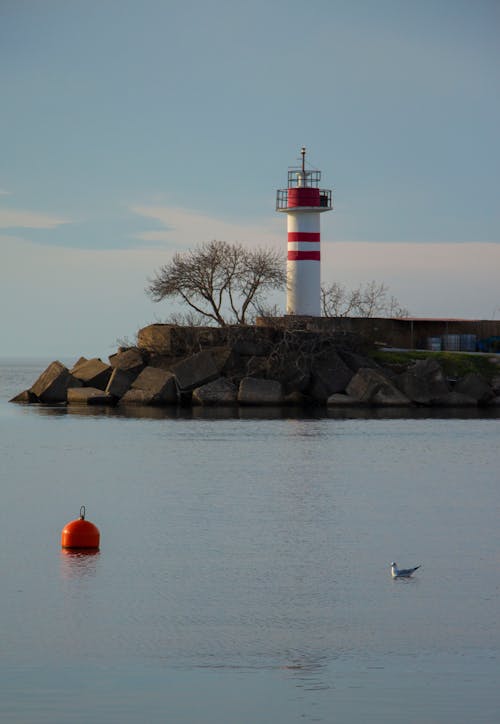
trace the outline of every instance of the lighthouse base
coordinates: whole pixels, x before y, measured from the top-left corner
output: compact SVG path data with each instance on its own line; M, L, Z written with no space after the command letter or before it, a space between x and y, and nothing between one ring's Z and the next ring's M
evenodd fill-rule
M287 260L287 298L286 315L292 315L321 317L320 291L320 265L319 261L305 261Z

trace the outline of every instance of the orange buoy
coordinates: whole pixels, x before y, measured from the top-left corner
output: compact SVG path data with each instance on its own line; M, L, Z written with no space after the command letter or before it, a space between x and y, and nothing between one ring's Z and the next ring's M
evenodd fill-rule
M63 528L61 536L61 548L92 549L99 549L100 534L99 529L89 521L85 520L85 506L81 506L79 519L74 520L70 522Z

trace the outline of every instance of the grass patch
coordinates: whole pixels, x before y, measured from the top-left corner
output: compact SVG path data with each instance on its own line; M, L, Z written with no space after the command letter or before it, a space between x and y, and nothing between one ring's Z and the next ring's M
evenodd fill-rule
M479 373L489 381L495 376L500 375L500 364L493 361L496 357L500 360L499 355L477 354L471 354L456 352L404 351L396 351L374 350L369 356L379 364L392 369L396 372L401 372L407 369L410 365L418 360L432 358L438 361L447 377L454 378L462 377L471 372Z

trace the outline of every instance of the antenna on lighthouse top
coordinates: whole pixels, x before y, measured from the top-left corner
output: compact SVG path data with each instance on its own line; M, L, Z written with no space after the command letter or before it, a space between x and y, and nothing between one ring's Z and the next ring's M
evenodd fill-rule
M302 161L302 172L305 173L305 163L306 147L302 147L301 149Z

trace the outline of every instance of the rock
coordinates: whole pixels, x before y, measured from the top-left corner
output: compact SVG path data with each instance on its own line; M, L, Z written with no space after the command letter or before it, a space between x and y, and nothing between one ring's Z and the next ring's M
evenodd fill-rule
M418 360L410 370L418 377L426 380L429 387L429 391L432 397L434 397L445 394L450 391L450 388L440 364L434 358L428 358L424 360Z
M401 392L382 372L371 368L361 368L354 376L349 383L346 389L346 393L351 397L362 403L366 403L378 405L409 405L411 402L408 397Z
M477 406L476 400L459 392L452 391L432 400L432 404L436 406L451 407L468 407Z
M458 381L454 387L454 391L465 395L475 400L479 404L484 404L494 397L494 393L492 389L485 379L479 373L469 373Z
M306 406L311 404L311 398L303 393L299 389L294 390L285 396L283 401L285 405L296 406Z
M442 370L438 362L430 357L424 360L419 360L411 367L396 378L397 387L412 401L418 404L427 405L431 405L433 400L447 394L450 390L448 383Z
M373 360L360 354L344 349L339 350L339 354L345 363L354 374L362 368L367 368L380 369L380 366Z
M100 389L89 387L81 387L77 388L69 388L67 391L67 401L69 405L112 405L116 403L116 398Z
M270 353L271 344L269 340L255 337L252 339L237 339L234 344L234 352L239 355L247 357L252 357L256 356L259 357L266 356Z
M370 401L372 405L383 406L407 406L412 404L409 398L392 384L388 382L381 385L379 389L375 393Z
M47 403L66 402L67 396L67 391L69 387L78 387L84 385L81 381L75 378L65 366L58 361L54 361L45 370L30 389L29 392L36 396L40 402Z
M327 399L327 406L359 406L361 403L355 398L349 395L340 393L335 393Z
M354 375L353 371L348 367L338 353L334 351L330 351L328 355L314 362L312 366L312 383L309 389L310 396L319 401L324 401L333 394L344 391Z
M119 369L135 375L136 376L143 370L146 364L140 351L136 348L128 348L109 357L110 366L114 369Z
M153 367L162 369L167 371L172 372L173 366L184 359L184 357L175 357L163 355L150 354L146 365Z
M86 357L82 356L74 363L73 368L74 369L85 362L87 362L88 361Z
M244 405L279 405L283 403L282 383L272 380L257 378L246 377L241 380L238 393L238 401Z
M172 345L171 341L173 325L159 324L153 324L139 330L137 338L138 347L149 352L160 355L164 354L169 355L172 351Z
M491 385L493 392L496 396L500 395L500 377L499 375L495 375L491 381Z
M147 405L145 406L160 404L155 400L155 396L144 390L134 389L130 388L121 398L118 403L120 406L133 405Z
M194 404L209 405L222 405L233 404L237 402L238 390L236 386L228 379L221 377L221 378L194 389L192 396L192 400Z
M9 401L11 402L28 404L37 402L38 398L29 390L25 390L14 397Z
M206 346L213 346L221 343L226 333L220 328L192 327L179 326L174 324L166 324L156 323L139 330L137 337L137 345L139 349L154 355L179 356L186 356L192 350L199 350Z
M173 404L177 403L177 389L174 375L168 371L153 367L147 366L132 383L131 387L120 400L120 404L139 404L150 405Z
M105 390L111 376L112 370L111 366L104 363L99 358L93 358L76 364L70 372L86 386L97 388L103 391Z
M380 371L370 368L360 368L351 379L345 390L348 395L362 402L370 402L373 396L382 384L389 384L388 378Z
M268 358L266 357L255 356L247 359L245 367L245 374L241 376L251 376L257 378L264 377L268 368Z
M237 325L220 327L211 326L189 327L172 324L153 324L139 330L137 340L138 348L154 355L163 355L175 357L184 357L195 352L220 346L229 346L233 348L236 354L244 356L267 355L275 333L273 329Z
M214 347L210 350L215 364L220 374L222 374L229 370L233 369L239 365L239 358L238 356L231 347L222 346L220 347Z
M189 357L173 366L172 371L175 375L179 388L184 391L188 391L214 380L219 376L219 369L210 351L203 351Z
M117 367L114 368L106 388L105 392L114 396L120 398L127 392L135 380L138 375L134 373Z
M299 369L295 369L291 368L280 380L287 392L287 397L294 393L306 397L310 400L314 398L307 393L311 385L311 376L309 373Z
M405 372L397 377L396 382L399 389L413 402L424 405L429 405L433 397L431 393L429 384L426 380L416 375L412 372Z

